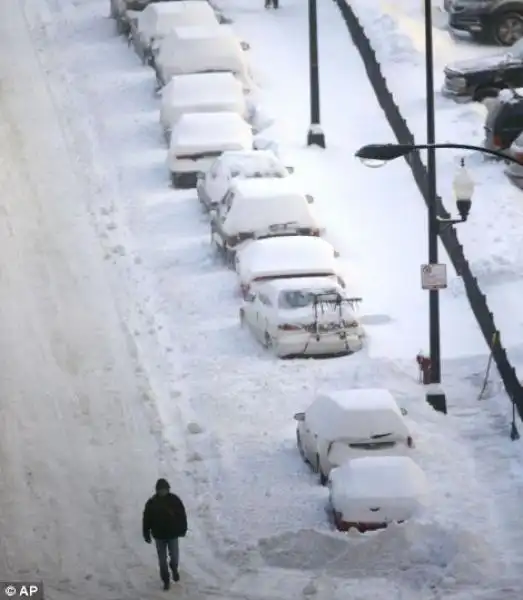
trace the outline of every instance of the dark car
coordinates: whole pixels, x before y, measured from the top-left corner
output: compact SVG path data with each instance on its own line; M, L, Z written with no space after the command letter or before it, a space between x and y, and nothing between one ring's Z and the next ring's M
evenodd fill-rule
M501 89L510 88L523 88L523 38L506 51L487 56L472 58L447 65L444 70L445 80L442 91L444 95L458 98L471 99L479 101L489 97L496 97Z
M477 41L490 42L505 46L510 46L523 37L523 0L453 0L445 4L449 14L449 28L470 33Z
M523 131L523 98L518 93L505 90L496 98L489 101L485 125L485 138L483 143L484 147L493 150L504 152L508 151L512 144Z

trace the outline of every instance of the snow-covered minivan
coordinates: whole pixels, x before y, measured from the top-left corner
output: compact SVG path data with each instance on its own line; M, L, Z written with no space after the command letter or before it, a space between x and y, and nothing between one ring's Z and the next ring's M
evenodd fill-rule
M168 153L168 166L170 171L173 187L184 189L196 188L198 173L208 170L213 161L225 151L230 150L244 150L253 148L254 140L251 128L238 113L228 112L216 112L212 113L186 113L181 115L172 131Z
M154 66L159 85L164 87L173 76L192 73L231 72L240 80L245 91L252 90L252 83L249 69L241 42L236 36L231 27L227 25L216 27L197 26L177 28L161 40L159 47L154 52Z

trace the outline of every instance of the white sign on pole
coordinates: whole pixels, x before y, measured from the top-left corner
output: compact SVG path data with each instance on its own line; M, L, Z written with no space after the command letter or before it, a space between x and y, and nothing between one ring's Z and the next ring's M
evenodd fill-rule
M421 279L422 289L427 290L438 290L447 288L447 273L445 264L426 264L421 266Z

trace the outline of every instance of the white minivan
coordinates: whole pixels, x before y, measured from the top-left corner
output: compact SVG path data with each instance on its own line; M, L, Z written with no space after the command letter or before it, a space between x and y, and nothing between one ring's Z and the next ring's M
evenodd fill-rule
M404 417L406 412L399 407L390 390L377 388L375 389L349 389L319 393L306 411L295 414L294 418L297 422L297 446L302 457L320 477L320 481L324 486L331 470L354 458L369 456L399 456L411 454L414 444L410 428Z

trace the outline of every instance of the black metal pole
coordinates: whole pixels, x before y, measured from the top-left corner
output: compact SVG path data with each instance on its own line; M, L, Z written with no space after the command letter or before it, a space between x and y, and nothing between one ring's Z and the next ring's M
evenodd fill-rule
M429 340L431 367L430 372L430 387L427 393L427 401L435 410L446 414L447 410L445 394L439 387L441 380L440 320L439 290L429 290ZM427 145L435 145L435 117L434 94L433 59L432 12L432 0L424 0L425 20L426 109ZM438 264L438 240L439 226L437 218L436 156L436 151L435 147L428 147L427 152L428 192L428 264Z
M309 45L310 99L310 126L307 135L307 146L315 145L325 149L326 146L325 137L320 124L320 95L319 74L318 51L317 9L317 0L308 0Z

